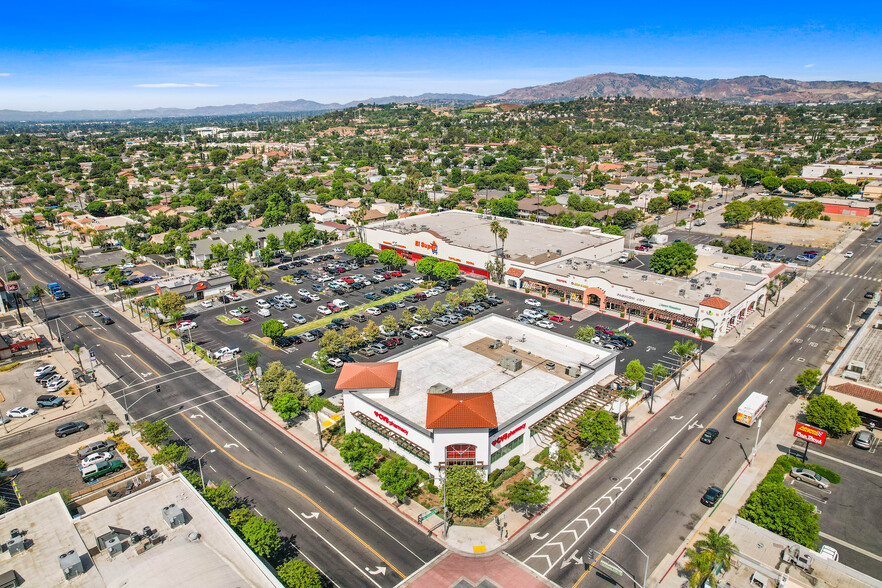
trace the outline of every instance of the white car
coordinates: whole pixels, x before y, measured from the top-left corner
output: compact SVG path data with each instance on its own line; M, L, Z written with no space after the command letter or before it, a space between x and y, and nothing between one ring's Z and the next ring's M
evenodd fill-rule
M310 296L311 293L307 290L302 288L297 291L298 295L303 296Z
M203 300L200 304L202 305L201 306L205 308L209 308L213 307L213 302L210 300Z
M289 328L289 324L285 321L281 319L277 319L280 324L286 329Z
M241 298L237 293L233 292L227 295L230 300L236 302L241 301L242 298Z
M81 463L81 467L86 467L100 461L109 461L113 459L114 455L110 452L97 452L90 455L83 459Z
M225 356L230 355L238 354L240 351L239 347L222 347L214 352L213 355L215 359L220 359Z
M62 378L54 380L49 383L46 388L47 392L56 392L61 390L69 384L68 380L62 377Z
M317 312L324 315L328 315L332 314L332 311L325 306L323 305L318 307L317 308Z
M320 300L320 296L316 295L318 294L311 293L310 292L309 297L313 302L315 302Z
M851 251L847 251L844 256L846 257L844 258L849 258L853 257L854 253Z
M365 310L365 313L375 316L377 316L381 314L381 312L378 308L374 307L372 307Z
M7 411L6 415L11 418L24 418L32 416L37 414L36 410L30 408L22 407L17 407L11 409Z
M413 277L415 278L411 278L410 281L412 284L417 285L421 284L425 281L421 278L419 277Z
M232 309L227 313L231 316L236 317L240 317L243 313L237 309Z
M433 289L429 289L424 292L427 297L432 297L437 295L437 292Z
M258 315L265 317L269 317L271 314L270 310L267 308L260 308L257 312Z
M106 272L106 271L104 268L100 267L98 268L93 269L93 274L102 274Z
M334 367L342 367L344 362L340 359L335 357L332 357L327 360L328 364Z
M97 310L91 310L89 314L93 317L99 317L103 316L101 312Z
M536 326L538 326L542 328L549 329L549 330L554 328L554 323L550 321L546 320L541 320L536 323Z
M381 325L379 328L380 333L383 335L388 337L397 336L398 332L394 329L388 329L384 326Z
M431 337L432 331L424 327L420 326L415 326L411 328L411 331L423 337Z
M119 267L122 269L132 269L136 267L135 264L128 262L130 263L126 263Z
M306 318L299 314L296 313L292 315L292 320L299 324L304 324L307 322Z
M530 298L525 300L526 305L534 306L536 307L541 306L542 302L536 299Z
M35 369L34 373L34 377L37 378L55 371L55 366L47 364L39 367Z
M197 323L190 321L183 321L177 325L178 331L187 331L197 327Z
M334 253L338 253L343 252L343 248L339 247L336 247L331 250Z
M260 308L269 308L270 304L265 300L261 299L256 302L256 305Z

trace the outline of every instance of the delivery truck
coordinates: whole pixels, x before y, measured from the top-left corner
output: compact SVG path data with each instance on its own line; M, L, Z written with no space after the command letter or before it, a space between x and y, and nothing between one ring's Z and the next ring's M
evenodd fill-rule
M763 413L768 405L768 396L756 392L752 392L739 407L735 416L735 421L750 427Z
M650 239L650 243L660 245L667 244L669 237L665 234L654 234Z

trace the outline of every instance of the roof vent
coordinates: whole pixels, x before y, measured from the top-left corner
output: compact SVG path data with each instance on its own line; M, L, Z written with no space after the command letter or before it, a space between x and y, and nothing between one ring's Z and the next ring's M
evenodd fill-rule
M503 344L501 340L497 339L489 345L490 350L491 349L496 349L501 348Z
M498 363L502 368L510 371L515 372L519 371L522 367L522 360L519 358L512 355L508 355L510 356L503 357Z
M680 289L678 293L679 296L681 297L685 297L686 293L685 289Z
M81 560L75 550L70 550L58 556L58 561L66 580L69 580L84 573L84 568Z
M441 383L436 383L429 387L426 394L448 394L453 392L451 387ZM501 342L497 341L501 346Z
M186 520L182 509L175 504L170 504L162 509L162 517L169 526L170 530L180 526L186 524Z

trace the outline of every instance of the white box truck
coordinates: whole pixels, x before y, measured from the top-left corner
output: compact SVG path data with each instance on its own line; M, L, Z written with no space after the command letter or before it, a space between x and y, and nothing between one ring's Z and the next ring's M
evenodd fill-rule
M768 405L768 396L756 392L752 392L739 407L734 420L749 427L763 414Z
M669 236L665 234L655 234L650 239L650 243L660 245L668 243Z

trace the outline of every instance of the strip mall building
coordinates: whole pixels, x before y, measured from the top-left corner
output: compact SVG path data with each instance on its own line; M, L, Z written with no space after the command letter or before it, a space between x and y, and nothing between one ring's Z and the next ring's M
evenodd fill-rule
M766 285L785 269L785 265L720 253L718 248L703 246L698 248L697 274L687 279L670 277L622 266L615 262L624 251L624 237L602 234L596 227L582 227L574 229L459 211L439 213L390 221L365 227L365 241L377 249L394 249L414 263L426 255L457 263L463 273L478 278L490 278L486 265L504 254L506 285L585 307L620 313L633 320L687 328L706 327L712 330L714 339L738 327L750 315L766 303ZM504 242L492 233L490 224L495 220L509 232Z
M572 426L573 415L582 414L586 408L606 408L616 397L609 389L598 386L616 379L614 372L617 353L496 315L489 314L444 333L382 363L347 363L342 367L336 387L342 391L347 432L360 431L436 477L449 465L474 465L486 473L505 467L513 455L523 455L538 445L548 446L561 427Z

